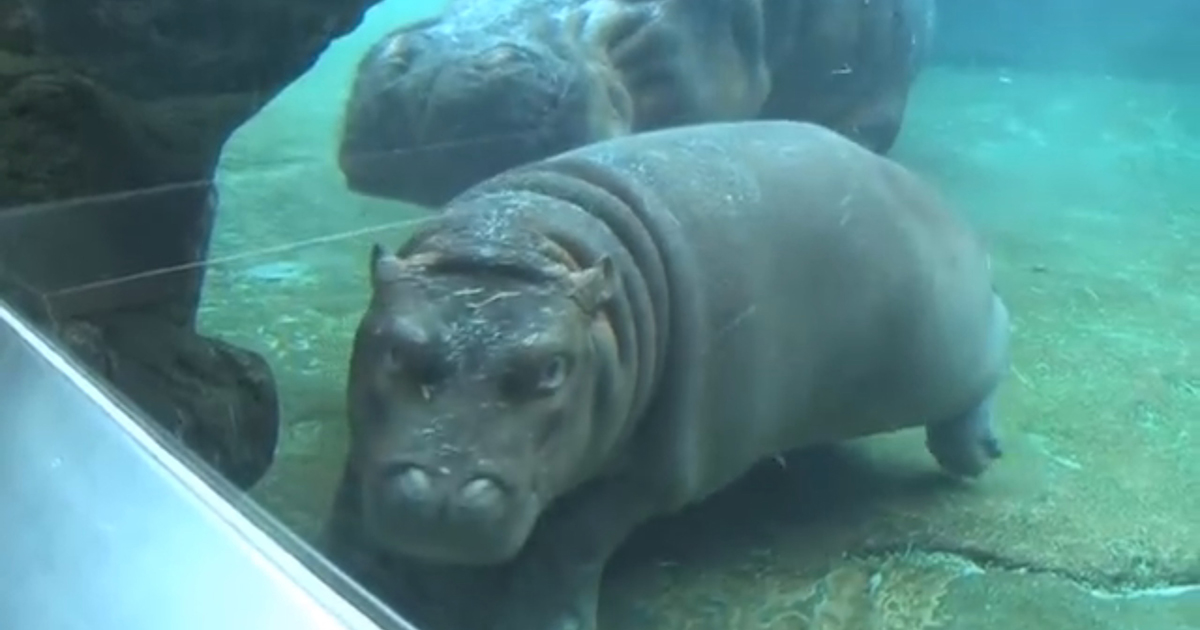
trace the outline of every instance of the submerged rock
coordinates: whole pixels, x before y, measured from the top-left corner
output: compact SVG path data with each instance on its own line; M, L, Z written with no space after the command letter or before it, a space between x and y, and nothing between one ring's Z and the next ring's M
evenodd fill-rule
M211 182L219 153L228 136L282 88L311 65L329 42L354 27L372 0L217 0L200 3L178 0L8 0L0 3L0 295L54 332L158 421L239 485L247 488L260 478L274 458L280 418L274 379L266 362L256 354L195 333L195 318L217 200Z

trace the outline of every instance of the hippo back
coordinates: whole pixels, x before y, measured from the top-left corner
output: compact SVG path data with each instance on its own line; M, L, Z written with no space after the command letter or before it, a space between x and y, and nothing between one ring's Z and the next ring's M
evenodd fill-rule
M347 107L338 157L348 185L358 192L437 207L468 187L504 170L587 144L642 131L715 121L778 119L815 122L835 130L879 153L889 151L899 132L911 84L921 65L932 33L934 0L874 0L865 3L834 0L455 0L437 18L399 28L375 44L360 62Z
M679 495L694 499L726 483L775 447L779 450L924 424L958 413L976 402L998 382L1003 356L991 343L995 305L987 256L965 223L931 189L897 164L819 126L780 121L709 124L655 131L583 147L495 178L467 195L526 186L531 174L563 175L621 198L653 238L667 275L665 294L653 296L668 315L659 333L666 336L666 351L641 438L631 447L648 452L631 459L647 467L647 478L675 482ZM631 230L611 223L606 227L618 235Z

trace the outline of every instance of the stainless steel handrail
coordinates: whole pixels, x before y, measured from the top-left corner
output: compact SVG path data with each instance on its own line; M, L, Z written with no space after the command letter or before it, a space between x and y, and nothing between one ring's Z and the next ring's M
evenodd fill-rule
M0 628L16 630L269 630L414 628L386 608L166 436L98 378L93 377L54 342L0 300Z

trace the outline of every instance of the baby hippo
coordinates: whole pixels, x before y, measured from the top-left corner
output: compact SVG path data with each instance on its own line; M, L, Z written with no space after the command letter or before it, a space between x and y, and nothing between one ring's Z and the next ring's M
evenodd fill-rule
M460 194L394 253L375 247L371 262L372 297L354 340L348 388L352 448L325 540L330 555L404 613L432 604L387 577L417 568L417 584L452 566L462 576L494 575L499 604L471 628L501 630L593 630L602 571L611 555L637 525L706 498L770 455L801 447L924 425L929 451L947 472L967 477L980 475L1001 452L993 426L993 399L1008 365L1009 317L994 289L987 255L972 231L936 192L903 167L832 131L810 123L758 121L684 126L603 141L505 172ZM465 586L440 593L447 607L476 607Z

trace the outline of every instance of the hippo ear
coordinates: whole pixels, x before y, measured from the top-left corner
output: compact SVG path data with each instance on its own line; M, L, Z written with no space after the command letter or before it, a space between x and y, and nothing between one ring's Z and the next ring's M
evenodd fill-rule
M381 244L375 243L371 248L370 272L371 281L373 285L388 284L396 281L403 275L403 262L396 256L388 251Z
M618 289L619 277L614 263L610 256L601 256L593 265L583 270L571 273L568 278L571 288L572 296L585 312L594 313L614 297Z

